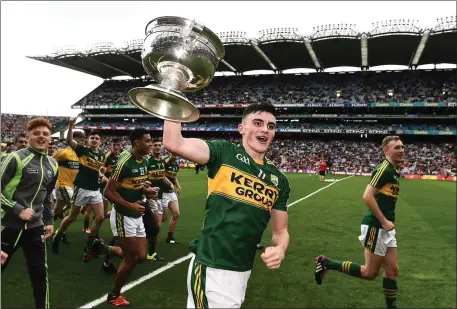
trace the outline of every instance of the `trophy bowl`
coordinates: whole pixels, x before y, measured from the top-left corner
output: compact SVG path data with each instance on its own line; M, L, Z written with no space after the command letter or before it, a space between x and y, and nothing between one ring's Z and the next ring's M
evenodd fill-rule
M129 91L128 96L131 102L140 109L159 118L177 122L193 122L199 119L200 115L199 111L186 97L183 93L197 91L207 86L211 81L219 63L225 54L224 46L215 33L197 22L185 18L169 16L154 19L148 23L145 29L145 38L141 54L143 68L147 74L155 80L157 84L134 88Z

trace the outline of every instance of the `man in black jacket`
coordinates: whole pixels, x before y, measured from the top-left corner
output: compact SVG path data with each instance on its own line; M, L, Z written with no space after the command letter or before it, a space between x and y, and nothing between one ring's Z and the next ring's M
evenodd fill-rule
M36 118L28 122L28 147L11 153L2 161L1 170L1 207L2 215L1 248L8 256L2 267L2 272L6 267L17 249L22 246L27 263L28 270L32 283L36 308L49 308L49 293L46 258L45 240L53 235L53 210L52 193L57 177L58 166L56 161L46 153L51 139L51 132L52 126L46 118Z

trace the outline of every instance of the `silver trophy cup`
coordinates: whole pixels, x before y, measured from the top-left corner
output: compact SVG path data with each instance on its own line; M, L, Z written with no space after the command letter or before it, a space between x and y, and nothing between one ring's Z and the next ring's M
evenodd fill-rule
M131 89L128 94L130 101L139 108L150 114L162 119L178 122L193 122L199 119L200 115L198 110L185 96L182 92L192 92L204 88L211 82L220 60L224 58L225 52L224 47L217 35L207 28L191 20L179 17L171 17L167 16L154 19L147 24L145 31L145 38L141 55L143 66L147 74L159 83Z

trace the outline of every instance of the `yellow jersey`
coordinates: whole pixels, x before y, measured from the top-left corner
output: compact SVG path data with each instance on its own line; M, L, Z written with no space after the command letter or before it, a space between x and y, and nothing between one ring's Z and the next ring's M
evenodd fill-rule
M67 187L74 188L74 182L75 178L78 173L79 169L79 159L74 150L70 147L67 147L54 154L54 158L58 163L59 168L58 169L58 178L56 184L57 187Z

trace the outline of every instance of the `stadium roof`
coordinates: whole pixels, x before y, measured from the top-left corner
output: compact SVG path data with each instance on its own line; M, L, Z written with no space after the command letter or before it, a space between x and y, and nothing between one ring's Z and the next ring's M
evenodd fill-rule
M417 26L417 21L403 20L394 20L373 24L374 28L367 32L356 31L354 25L343 24L314 27L311 35L303 35L295 28L278 28L259 31L256 38L249 38L245 32L224 32L218 34L225 46L225 58L219 63L218 71L231 71L236 73L257 70L268 70L279 71L298 68L314 69L320 71L327 68L344 66L359 67L363 69L380 65L402 65L413 67L424 64L437 64L444 63L457 64L455 53L457 49L457 29L455 17L439 21L432 29L422 29ZM122 76L140 77L146 75L140 59L143 38L126 42L124 46L120 48L109 42L93 44L85 50L77 50L71 47L63 48L51 55L41 56L30 56L30 58L94 75L106 79Z

